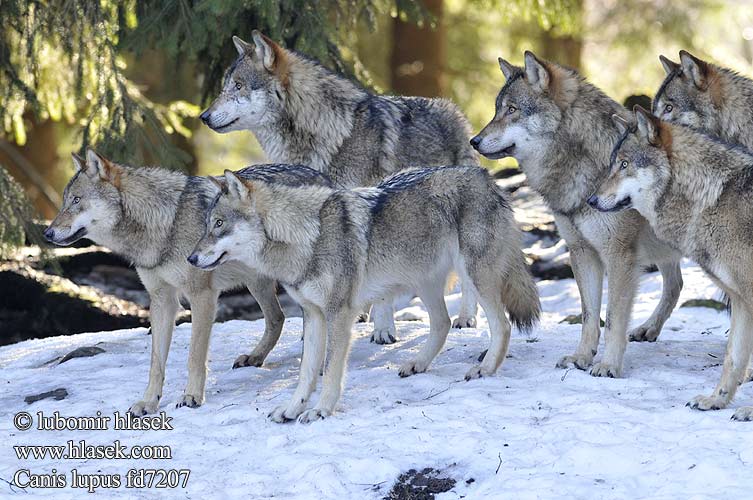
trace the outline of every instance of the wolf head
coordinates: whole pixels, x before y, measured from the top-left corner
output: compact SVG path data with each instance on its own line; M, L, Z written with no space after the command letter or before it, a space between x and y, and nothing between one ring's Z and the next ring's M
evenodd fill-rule
M86 236L97 243L105 240L121 216L119 184L122 168L106 159L92 150L87 150L86 160L75 154L72 155L76 172L64 190L62 208L44 233L45 238L56 245L67 246Z
M718 124L717 119L718 96L716 83L718 74L717 69L710 64L697 58L683 50L680 54L680 64L676 63L660 55L660 60L667 74L653 101L652 110L655 115L663 120L673 122L717 135Z
M578 77L572 72L556 65L540 60L531 51L525 51L525 67L516 67L499 57L499 65L507 81L496 98L494 118L471 141L471 145L483 155L491 159L496 159L513 156L519 160L541 151L548 143L552 134L557 128L562 117L562 108L574 99L573 92L578 84Z
M274 121L282 111L288 83L288 52L273 41L254 29L252 33L253 43L248 43L234 35L233 40L239 56L226 72L220 94L209 107L200 116L201 120L216 132L223 133L237 130L254 129Z
M671 133L668 126L642 107L635 106L635 124L629 123L617 115L613 115L613 119L621 135L612 152L609 166L610 174L594 195L588 199L588 204L599 211L606 212L617 211L635 207L644 217L648 214L660 196L668 182L670 172L669 155L672 143Z
M254 182L241 179L233 172L226 169L223 181L212 178L217 185L218 192L207 213L205 233L188 258L189 263L202 269L210 270L227 261L234 260L253 264L255 255L259 253L265 240L264 226L260 215L257 210L257 203Z

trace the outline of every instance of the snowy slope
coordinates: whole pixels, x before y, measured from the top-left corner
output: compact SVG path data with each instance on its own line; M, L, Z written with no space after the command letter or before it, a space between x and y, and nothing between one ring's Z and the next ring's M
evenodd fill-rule
M0 348L0 437L0 478L10 480L18 469L27 468L34 472L124 473L131 468L191 469L187 488L156 493L184 498L382 498L400 473L412 468L434 467L457 480L456 487L438 498L750 498L753 491L753 425L729 421L733 409L704 413L689 410L684 404L698 393L710 393L719 378L729 322L727 315L710 309L682 308L674 312L657 344L629 344L624 379L596 379L581 371L555 369L558 358L575 350L581 325L558 324L564 316L579 312L578 291L573 280L538 283L545 312L542 323L529 338L515 332L508 357L496 376L465 383L463 376L487 343L488 333L484 319L477 330L451 331L446 347L427 373L400 380L396 368L416 351L429 332L425 314L418 303L410 306L424 320L398 323L400 342L387 347L368 343L367 325L356 326L345 393L334 417L309 425L271 423L265 415L290 396L296 383L301 347L301 319L288 319L283 336L263 368L230 369L236 356L249 351L262 332L263 322L232 321L214 326L206 404L198 409L174 408L185 382L190 326L177 327L168 366L162 409L172 418L173 431L17 431L11 417L20 411L79 416L123 412L142 395L147 379L150 339L142 329L35 340ZM62 444L71 439L106 445L119 438L124 445L171 445L173 460L17 460L11 446L22 444ZM661 278L656 273L644 276L632 324L645 320L659 299ZM695 266L685 264L682 300L713 296L716 290ZM15 491L0 479L0 499L32 496L81 497L81 489ZM54 365L46 362L77 347L97 344L107 353ZM62 401L44 400L27 406L23 397L64 386L70 395ZM99 490L97 497L152 498L156 490L119 490ZM753 403L753 384L744 385L731 408ZM451 314L457 312L458 295L447 297Z

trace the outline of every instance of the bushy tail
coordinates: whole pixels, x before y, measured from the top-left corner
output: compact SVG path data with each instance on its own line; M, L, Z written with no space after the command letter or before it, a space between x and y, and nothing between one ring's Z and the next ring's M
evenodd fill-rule
M538 290L522 254L515 259L515 263L509 270L505 284L502 289L502 301L509 314L510 320L519 330L527 333L538 323L541 311L541 307Z

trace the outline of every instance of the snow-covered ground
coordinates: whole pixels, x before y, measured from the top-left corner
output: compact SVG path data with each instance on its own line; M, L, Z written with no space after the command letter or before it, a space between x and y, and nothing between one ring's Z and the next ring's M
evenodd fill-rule
M684 407L695 394L711 392L720 375L729 320L726 314L703 308L677 308L656 344L629 344L623 379L600 379L581 371L555 369L558 358L575 350L581 326L558 323L564 316L580 312L574 280L538 283L545 313L541 325L528 337L515 332L508 358L495 376L465 383L462 377L488 343L488 331L483 317L478 329L451 332L446 346L427 373L400 379L396 368L415 353L428 334L428 323L419 303L408 306L424 320L398 323L400 341L392 346L369 344L366 325L356 325L345 392L335 416L309 425L271 423L265 415L290 396L297 380L301 348L301 319L288 319L283 336L263 368L230 369L237 355L249 352L262 333L263 322L232 321L214 326L206 402L200 409L175 408L186 378L190 325L179 325L174 336L161 408L173 419L170 431L17 431L12 415L22 411L47 415L86 416L123 412L142 395L147 379L151 338L141 329L34 340L0 348L0 499L41 495L67 498L86 494L72 488L22 491L7 484L19 468L41 473L81 474L125 474L131 468L191 469L187 487L173 490L98 489L102 497L138 498L171 495L183 498L384 498L399 474L413 468L432 467L457 480L456 487L438 498L751 498L753 487L753 425L728 420L734 409L703 413ZM71 439L95 444L170 445L172 460L17 460L13 445L60 445ZM646 318L659 299L661 278L655 273L644 276L634 312L633 325ZM715 296L716 291L696 266L685 264L682 300ZM75 348L94 344L107 351L94 357L73 359L61 365L44 363ZM60 387L68 389L68 398L26 404L23 397ZM743 386L731 408L753 404L753 383ZM457 312L458 296L448 296L450 313Z

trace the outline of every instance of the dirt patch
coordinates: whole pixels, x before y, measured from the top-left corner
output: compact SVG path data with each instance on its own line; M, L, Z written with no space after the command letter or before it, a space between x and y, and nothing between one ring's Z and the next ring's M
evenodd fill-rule
M421 470L412 469L400 475L388 495L383 498L386 500L433 500L436 494L443 493L451 490L456 485L456 480L446 476L442 471L429 467Z

